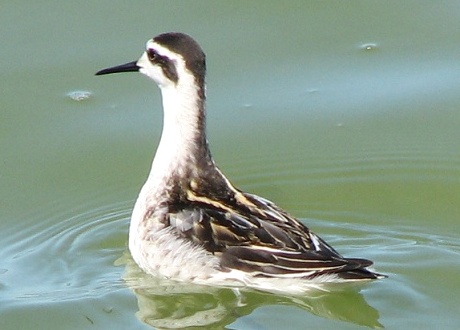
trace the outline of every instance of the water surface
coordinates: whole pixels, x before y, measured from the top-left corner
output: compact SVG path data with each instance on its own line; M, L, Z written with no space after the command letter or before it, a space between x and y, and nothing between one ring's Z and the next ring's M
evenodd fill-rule
M350 2L335 1L247 2L179 1L126 3L119 1L101 1L97 3L44 1L37 3L16 2L0 6L0 26L2 31L0 121L0 233L0 329L169 328L194 327L242 329L278 329L289 323L292 328L334 328L383 327L391 329L449 329L460 323L457 297L460 268L460 245L458 225L460 213L460 96L460 23L458 1ZM127 233L132 205L147 173L161 130L161 100L157 88L145 78L135 74L94 77L96 70L137 59L147 39L164 31L181 31L193 35L206 50L208 61L208 129L211 148L220 167L238 187L273 200L306 223L346 256L373 259L376 270L390 277L359 288L346 288L299 297L185 285L149 278L134 265L127 251Z

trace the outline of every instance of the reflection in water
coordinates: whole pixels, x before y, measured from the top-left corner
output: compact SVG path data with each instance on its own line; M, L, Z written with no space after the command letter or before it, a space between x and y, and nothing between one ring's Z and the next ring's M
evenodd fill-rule
M337 291L331 292L315 291L309 297L289 296L282 296L258 291L211 287L180 283L171 280L155 278L141 271L127 253L116 262L127 266L123 277L128 286L133 290L137 298L139 310L136 315L143 322L157 328L164 329L179 329L189 327L206 327L206 329L221 329L234 322L241 317L250 314L259 307L281 305L301 308L321 317L353 323L374 328L384 327L378 322L379 316L378 311L369 305L356 288L347 287Z

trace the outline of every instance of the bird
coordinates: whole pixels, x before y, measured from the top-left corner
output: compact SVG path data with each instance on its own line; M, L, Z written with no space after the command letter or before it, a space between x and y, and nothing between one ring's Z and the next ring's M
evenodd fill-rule
M206 56L199 44L189 35L178 32L169 32L158 35L147 41L145 50L139 60L101 70L95 75L102 75L125 72L139 72L154 81L161 91L163 111L163 127L160 140L146 181L141 189L133 209L129 227L129 249L133 259L142 270L151 275L179 281L213 286L246 287L264 291L300 294L316 288L321 289L332 283L365 282L386 277L367 268L374 263L370 260L358 258L345 258L299 220L267 199L243 191L233 185L217 166L211 154L206 134Z

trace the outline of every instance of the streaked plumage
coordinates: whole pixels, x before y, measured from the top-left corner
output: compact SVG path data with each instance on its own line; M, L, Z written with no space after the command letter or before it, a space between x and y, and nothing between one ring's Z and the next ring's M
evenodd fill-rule
M301 292L325 283L369 280L385 277L365 269L373 263L365 259L345 258L296 219L270 201L251 194L245 193L234 187L215 165L208 147L205 131L205 56L199 45L189 36L179 33L166 33L147 41L146 51L138 61L100 71L96 74L106 74L118 72L139 71L156 82L162 91L164 114L163 133L153 162L150 174L140 193L133 211L130 228L129 246L134 260L147 273L184 281L220 285L245 285L269 291Z

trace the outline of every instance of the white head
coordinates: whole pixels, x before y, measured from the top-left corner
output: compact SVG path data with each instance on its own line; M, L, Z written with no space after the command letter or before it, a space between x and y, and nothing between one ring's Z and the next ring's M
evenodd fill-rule
M204 83L206 70L205 55L198 43L188 35L181 33L165 33L155 37L147 42L145 51L138 61L132 62L102 70L96 73L96 75L108 74L122 72L138 71L155 81L163 91L171 88L176 90L194 86L193 87L197 90L200 98L204 99Z

